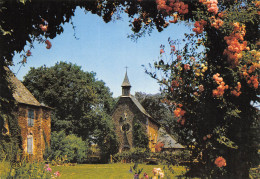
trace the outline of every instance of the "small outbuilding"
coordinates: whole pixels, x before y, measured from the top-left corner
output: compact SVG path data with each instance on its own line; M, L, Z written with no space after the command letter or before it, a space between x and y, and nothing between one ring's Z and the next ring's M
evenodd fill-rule
M9 77L11 82L15 88L13 95L14 98L17 103L17 109L16 114L19 126L21 130L22 143L23 155L28 156L30 160L42 160L46 148L50 146L51 130L51 108L45 105L38 102L32 94L13 73L10 72L10 76ZM7 136L9 131L7 124L4 125L7 129Z

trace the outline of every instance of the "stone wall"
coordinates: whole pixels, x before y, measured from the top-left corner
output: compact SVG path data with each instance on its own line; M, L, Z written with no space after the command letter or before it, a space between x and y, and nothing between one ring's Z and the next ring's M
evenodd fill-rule
M30 160L42 160L45 149L45 143L50 144L50 134L51 136L50 130L51 132L50 123L51 122L50 115L50 109L44 110L43 111L42 107L34 106L29 105L19 104L18 115L18 123L21 129L22 145L24 155L29 157ZM29 109L34 110L34 122L33 126L29 126L28 123L28 113ZM27 149L28 137L32 137L33 141L32 154L28 154ZM47 119L43 119L43 116L46 116L45 112L49 114L49 116L45 118ZM44 138L46 138L46 143L44 139Z

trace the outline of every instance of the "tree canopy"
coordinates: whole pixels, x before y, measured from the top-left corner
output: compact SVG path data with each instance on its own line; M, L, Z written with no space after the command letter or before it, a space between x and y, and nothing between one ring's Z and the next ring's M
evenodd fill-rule
M106 87L104 82L96 79L94 72L84 72L81 67L71 63L61 62L52 67L43 66L38 68L32 68L24 78L23 83L40 102L54 108L54 114L52 122L52 130L55 131L65 130L67 134L71 133L80 134L83 138L87 138L83 135L92 129L95 123L93 118L92 122L92 116L96 115L96 111L100 111L107 114L111 112L114 102L112 95L108 87Z

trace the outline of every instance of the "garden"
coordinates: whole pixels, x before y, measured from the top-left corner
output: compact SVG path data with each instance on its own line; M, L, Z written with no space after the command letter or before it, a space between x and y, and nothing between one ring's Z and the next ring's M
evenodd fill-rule
M234 178L238 179L259 178L260 144L259 91L260 54L259 27L260 1L242 0L156 0L152 1L138 0L100 0L96 1L80 0L62 1L0 0L0 42L1 46L0 63L0 141L1 178L50 178L54 177L69 178L148 178L179 178L183 177L198 178ZM13 97L15 89L9 79L10 74L5 68L14 65L13 57L18 53L21 58L19 64L24 67L33 55L34 44L38 43L46 46L47 51L53 48L52 41L63 32L63 24L70 23L75 31L72 19L77 7L96 15L106 22L116 21L127 15L132 33L127 37L135 42L156 31L163 33L170 26L182 25L191 30L180 39L169 33L168 44L162 44L158 50L157 59L144 67L145 74L160 84L160 95L135 94L141 103L163 128L174 137L181 145L185 146L185 150L175 153L162 153L160 144L155 142L157 153L152 153L148 147L149 137L139 123L133 126L133 135L134 147L128 151L119 152L119 142L113 121L110 115L118 99L113 97L105 82L97 78L95 72L84 71L81 67L70 62L58 62L53 66L32 67L22 82L40 102L53 107L51 126L51 144L46 143L42 162L37 163L30 160L23 150L21 129L16 118L17 104ZM147 157L157 159L159 165L145 165ZM117 163L113 164L113 156ZM123 160L130 163L121 163Z

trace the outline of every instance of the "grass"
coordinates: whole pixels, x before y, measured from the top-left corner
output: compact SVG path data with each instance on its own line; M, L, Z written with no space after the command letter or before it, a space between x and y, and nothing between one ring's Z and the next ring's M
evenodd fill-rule
M129 179L133 178L133 174L129 172L130 166L132 166L135 164L125 164L117 163L115 164L79 164L75 166L53 166L52 168L53 172L58 171L60 171L61 175L60 179L61 178L67 179L72 179L76 178L78 179L82 178L83 179L87 178L91 179L95 178L96 179ZM152 176L152 172L153 168L163 168L163 165L150 165L140 164L139 163L138 168L143 168L142 176L145 171L149 176ZM177 167L173 167L174 172L175 173L170 175L172 179L173 178L177 178L177 176L182 174L186 171L184 167L176 166Z
M134 166L134 164L125 164L118 163L114 164L78 164L74 166L51 166L52 170L52 173L59 171L61 174L61 179L116 179L129 179L133 178L133 174L129 172L130 166ZM159 165L151 165L139 164L138 167L139 169L143 168L143 171L140 177L140 179L145 171L149 176L152 176L152 172L153 168L159 168L163 169L164 166L166 169L164 172L169 174L170 178L182 178L177 176L179 176L185 173L185 167L177 166L173 167L174 172L172 175L168 170L167 172L167 166ZM2 176L6 173L10 171L10 166L9 162L0 162L0 179L2 179L1 175ZM251 178L259 178L260 168L255 168L251 169L250 174Z
M134 167L134 163L130 164L114 163L116 164L77 164L74 166L51 166L52 169L52 173L59 171L61 174L61 179L115 179L129 179L133 178L133 173L129 173L130 166ZM164 165L151 165L139 164L138 167L139 169L143 168L143 171L140 178L142 177L144 172L145 172L150 176L152 176L152 172L153 168L159 168L163 169ZM171 178L177 178L178 175L182 175L185 171L185 168L180 166L175 166L174 168L173 166L174 174L171 174L169 171L165 170L163 171L170 174ZM10 171L10 164L7 162L0 162L0 177L5 173ZM167 165L166 168L167 170Z

